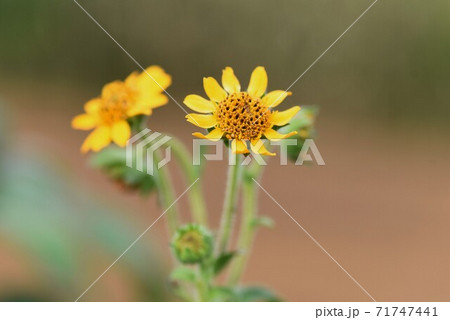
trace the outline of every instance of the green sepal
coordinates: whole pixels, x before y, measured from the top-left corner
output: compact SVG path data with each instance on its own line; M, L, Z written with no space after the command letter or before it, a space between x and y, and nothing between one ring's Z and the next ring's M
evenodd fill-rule
M142 195L147 195L156 188L154 177L146 173L145 165L142 172L137 170L133 167L128 167L126 164L126 149L115 146L111 146L104 149L97 153L93 154L90 160L90 163L93 167L101 169L108 177L122 184L126 188L132 190L139 190Z
M130 125L131 131L136 133L142 131L145 121L148 118L144 115L138 115L128 119L128 121Z

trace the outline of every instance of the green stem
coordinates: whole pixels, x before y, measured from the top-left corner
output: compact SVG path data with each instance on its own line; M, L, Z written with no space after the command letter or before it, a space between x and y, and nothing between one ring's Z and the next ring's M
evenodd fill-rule
M233 165L229 165L226 190L222 214L221 218L221 222L218 239L217 253L220 254L227 251L230 240L233 222L235 214L238 197L237 198L240 182L241 174L242 172L240 163L240 159L239 155L236 155L236 163Z
M207 261L207 262L202 264L198 266L199 281L197 284L197 294L199 299L198 300L203 302L208 301L209 301L209 294L211 287L211 280L213 276L211 273L212 269L211 268L211 261Z
M164 167L154 170L154 177L158 190L158 194L161 204L161 206L167 210L166 214L165 214L167 222L170 235L171 237L175 232L179 226L178 217L178 206L175 202L175 194L168 169L165 165ZM140 132L145 128L145 123L148 117L140 116L136 116L131 123L133 131ZM161 153L158 151L154 153L153 164L155 168L162 158Z
M231 266L228 281L230 285L237 285L239 282L248 260L253 241L255 234L255 222L257 211L257 201L258 191L254 179L258 179L261 173L261 167L256 163L251 167L246 169L244 174L243 191L243 202L241 228L237 246L239 255L234 260Z
M198 181L194 183L199 177L198 170L193 166L192 162L192 158L188 151L185 147L178 139L173 138L166 143L166 144L171 147L175 155L179 161L179 164L188 181L189 184L193 184L188 193L188 197L191 209L192 216L194 221L202 225L207 226L207 212L205 202L202 191L202 184Z
M178 211L177 204L173 202L176 200L174 190L171 183L170 175L167 169L167 166L163 166L163 167L159 169L155 169L155 176L154 174L156 185L157 183L159 197L162 205L167 211L165 215L167 219L169 231L171 236L175 233L179 225L178 216ZM161 158L160 152L154 152L154 163L156 164L160 162Z

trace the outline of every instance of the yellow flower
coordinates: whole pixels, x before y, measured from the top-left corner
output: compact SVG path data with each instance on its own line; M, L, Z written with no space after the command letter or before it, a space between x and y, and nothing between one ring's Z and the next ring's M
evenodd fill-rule
M171 83L171 76L164 72L162 68L158 66L150 66L143 73L134 72L127 77L125 81L115 81L105 85L102 90L101 96L90 100L84 106L85 113L77 116L72 121L72 127L76 129L85 130L89 130L94 129L85 140L81 148L82 153L88 152L89 150L98 151L109 145L111 141L124 148L131 135L131 130L127 119L139 115L151 115L152 109L163 105L168 102L167 96L163 94L163 89L166 89Z
M248 141L253 152L265 155L275 155L266 149L261 138L266 138L275 141L295 135L296 131L286 134L282 134L274 130L274 126L280 127L286 125L295 114L299 111L300 107L296 106L281 112L271 110L278 105L292 92L277 90L265 94L268 81L267 74L264 67L258 66L252 73L247 91L241 91L241 86L231 67L226 67L222 74L222 88L214 78L208 77L203 79L204 89L209 100L197 95L188 95L183 102L193 110L202 114L191 113L185 117L189 122L199 127L207 129L213 128L207 135L197 132L192 134L196 137L217 141L223 138L231 141L232 152L244 154L249 153L247 146Z

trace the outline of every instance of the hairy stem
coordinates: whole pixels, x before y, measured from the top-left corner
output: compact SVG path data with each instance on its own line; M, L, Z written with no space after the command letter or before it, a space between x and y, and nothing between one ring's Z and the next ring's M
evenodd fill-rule
M236 163L233 165L229 164L226 190L222 214L221 219L221 225L220 225L217 250L217 255L227 251L232 231L233 222L235 214L238 197L238 192L241 178L242 168L239 161L239 155L235 155L236 157Z
M166 166L161 168L154 170L154 176L156 187L157 185L159 199L162 207L167 210L165 215L167 222L168 226L168 230L171 237L175 232L179 226L178 217L178 206L175 202L175 195L170 175ZM145 123L147 118L142 116L137 116L132 124L133 130L138 132L142 131L145 127ZM157 165L162 159L161 153L158 149L153 155L153 164L154 168L157 168ZM146 147L150 147L150 143L149 145Z
M231 266L228 281L230 285L237 285L239 282L248 260L255 234L255 221L257 214L257 204L258 190L253 179L258 179L261 173L261 167L255 163L250 167L245 169L243 185L243 196L242 217L240 229L240 234L238 240L238 255L234 260Z
M172 148L176 157L179 161L179 164L189 184L194 183L199 177L199 173L193 165L192 162L192 158L190 154L186 148L178 139L173 138L166 143L166 144ZM204 198L202 190L202 185L199 180L197 183L193 184L188 193L188 197L190 205L191 211L192 216L194 221L199 224L206 226L208 225L207 216L207 212Z
M177 229L179 225L178 216L178 207L176 203L174 204L175 199L175 195L170 176L166 166L163 166L162 168L155 170L155 181L157 185L158 189L158 193L162 206L168 211L165 215L167 219L170 236L174 234ZM160 163L161 158L160 152L154 152L154 164Z

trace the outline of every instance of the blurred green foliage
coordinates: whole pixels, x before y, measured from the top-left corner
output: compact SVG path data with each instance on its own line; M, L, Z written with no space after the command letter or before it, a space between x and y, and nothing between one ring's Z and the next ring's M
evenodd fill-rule
M22 268L36 280L24 284L18 279L11 278L0 284L0 301L74 301L140 234L147 226L143 226L128 217L111 203L107 204L97 198L101 193L84 190L74 182L74 178L57 163L31 152L21 153L1 147L0 154L0 238L2 249L8 249L18 255L25 257L27 262ZM130 298L134 301L168 301L168 283L164 280L167 276L156 242L149 241L149 234L127 252L110 272L120 272L130 286ZM86 294L81 300L96 300L95 290ZM0 256L5 254L0 250ZM101 282L95 285L101 287Z
M160 64L174 76L174 84L169 90L179 98L193 90L200 92L202 76L208 75L219 76L222 68L227 65L234 66L244 86L254 65L265 65L269 71L270 88L287 88L373 1L349 0L291 0L271 1L267 0L225 1L193 0L189 1L169 0L164 1L132 0L78 0L141 65ZM294 104L319 104L328 112L344 116L348 113L361 113L391 121L417 118L421 123L443 119L450 114L448 106L450 77L450 22L448 15L450 4L449 0L394 0L378 2L292 89ZM5 76L69 81L83 83L96 95L101 84L116 78L122 78L137 67L125 53L71 0L2 0L0 4L0 75Z

